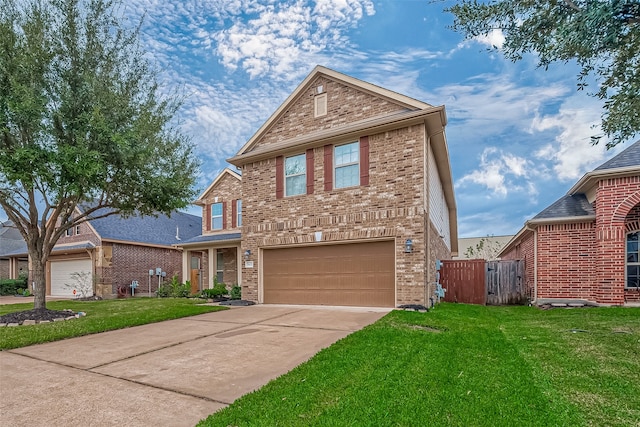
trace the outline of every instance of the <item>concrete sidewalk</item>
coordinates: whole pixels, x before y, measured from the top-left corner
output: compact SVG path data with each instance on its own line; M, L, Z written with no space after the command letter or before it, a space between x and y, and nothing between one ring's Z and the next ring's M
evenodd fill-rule
M258 388L310 358L321 349L384 316L389 310L360 308L256 305L120 330L0 352L0 426L66 426L75 424L101 426L190 426L243 395Z

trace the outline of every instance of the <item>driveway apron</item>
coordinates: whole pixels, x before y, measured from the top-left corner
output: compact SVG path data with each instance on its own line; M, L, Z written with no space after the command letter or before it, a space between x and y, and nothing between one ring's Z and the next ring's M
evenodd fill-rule
M310 358L323 348L384 316L388 310L361 308L258 305L212 313L0 352L0 426L67 426L71 423L95 426L193 426L201 419L233 402L237 398L258 388Z

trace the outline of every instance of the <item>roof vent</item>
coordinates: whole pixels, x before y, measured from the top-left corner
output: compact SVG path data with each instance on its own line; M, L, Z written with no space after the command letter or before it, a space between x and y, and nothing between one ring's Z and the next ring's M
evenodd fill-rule
M176 227L176 234L175 239L177 240L181 240L179 236L179 227Z

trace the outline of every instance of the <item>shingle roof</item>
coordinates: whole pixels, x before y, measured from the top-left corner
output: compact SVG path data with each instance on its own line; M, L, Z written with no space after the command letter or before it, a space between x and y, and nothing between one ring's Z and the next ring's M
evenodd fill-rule
M20 233L10 220L0 224L0 256L7 256L15 254L27 254L27 246Z
M623 151L595 169L596 170L603 170L627 167L640 165L640 140L634 143Z
M200 217L181 212L173 212L170 217L161 213L158 217L146 216L135 216L124 218L118 215L113 215L102 218L91 220L90 223L102 239L127 241L163 245L169 245L178 244L199 235L202 231L202 223Z
M241 237L241 233L230 233L226 234L214 234L200 235L188 240L183 240L177 244L186 244L199 243L219 241L224 241L239 240Z
M532 221L544 219L589 216L595 215L595 211L592 205L588 201L584 194L580 193L581 194L566 195L561 198L535 216Z

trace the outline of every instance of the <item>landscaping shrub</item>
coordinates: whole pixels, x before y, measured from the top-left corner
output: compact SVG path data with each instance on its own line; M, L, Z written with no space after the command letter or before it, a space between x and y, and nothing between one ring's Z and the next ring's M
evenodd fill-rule
M164 297L185 298L190 296L190 290L191 286L189 281L183 284L180 283L177 276L172 276L171 282L164 284L160 286L156 293L158 297Z
M202 290L201 295L206 298L210 298L212 299L221 297L224 295L228 294L228 291L226 287L223 283L219 283L215 282L214 287L210 289L206 289Z
M0 280L0 295L15 295L18 293L18 289L27 289L27 282L26 278L21 278L19 279L6 279Z
M241 287L237 285L235 285L231 288L230 295L230 299L234 300L238 300L241 299L242 295L241 294Z

